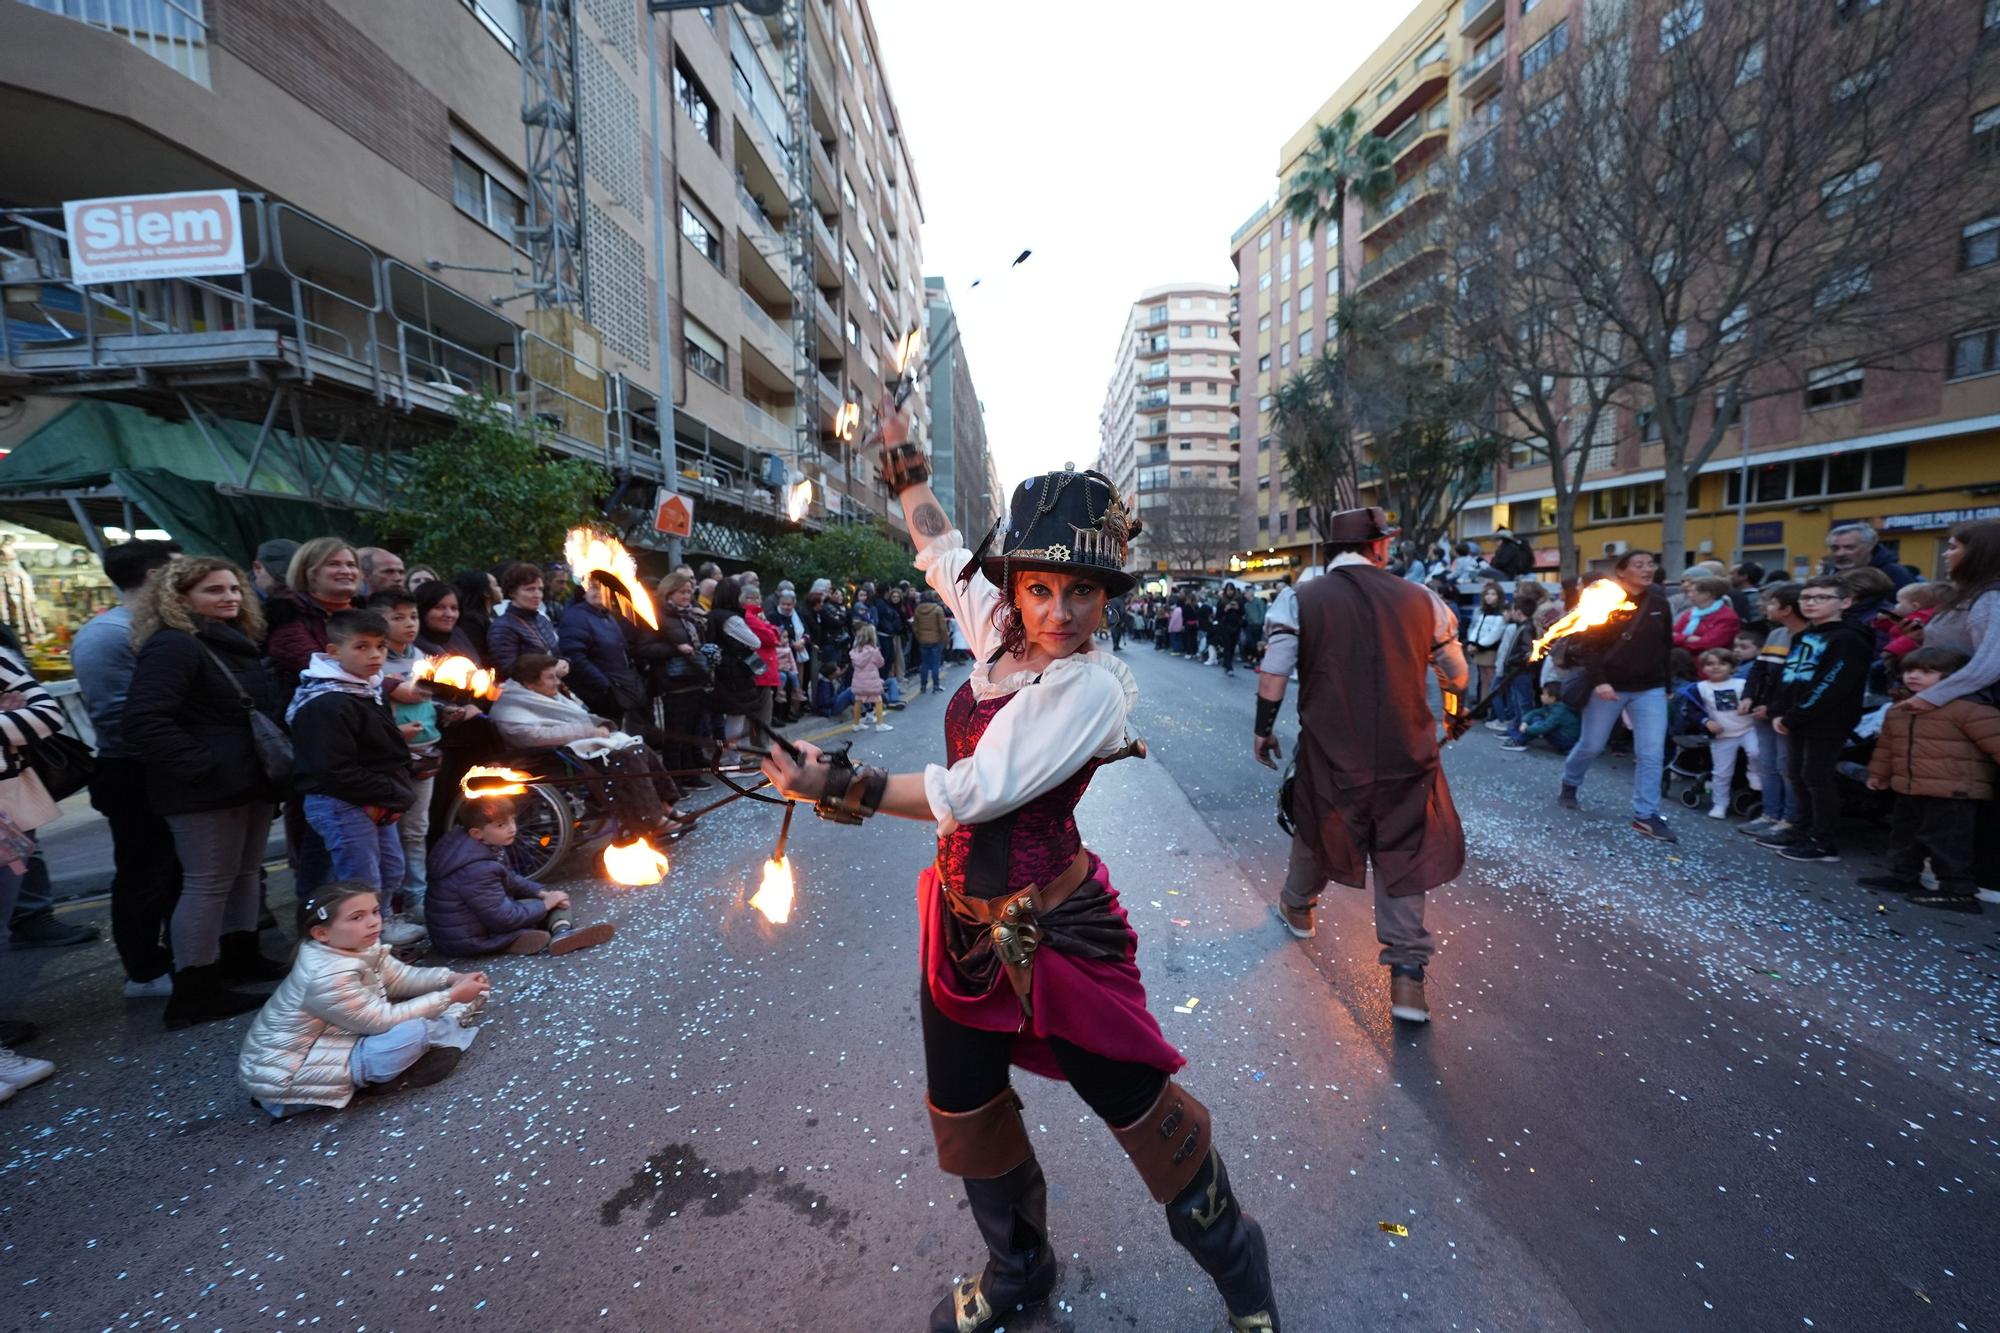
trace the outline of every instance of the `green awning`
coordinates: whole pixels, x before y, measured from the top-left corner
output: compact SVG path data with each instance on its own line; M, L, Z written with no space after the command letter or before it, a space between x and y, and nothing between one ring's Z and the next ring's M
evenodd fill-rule
M234 489L246 476L257 433L255 423L210 420L207 435L191 421L166 419L129 405L91 400L77 402L39 428L0 462L0 505L59 492L116 492L129 499L192 554L220 555L247 562L260 542L276 536L302 540L333 533L363 544L375 540L375 508L349 508L312 498L298 473L309 467L320 479L319 492L333 495L382 494L382 459L354 446L320 440L301 441L285 431L272 430L247 491ZM389 490L406 471L403 459L391 458ZM32 524L46 530L53 515L45 501L35 506L44 516Z

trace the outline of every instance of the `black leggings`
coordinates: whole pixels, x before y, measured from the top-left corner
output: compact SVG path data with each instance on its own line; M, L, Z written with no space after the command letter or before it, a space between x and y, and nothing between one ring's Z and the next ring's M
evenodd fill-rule
M1010 1056L1016 1034L975 1029L958 1023L939 1011L925 982L920 984L920 1002L928 1088L931 1101L942 1112L961 1114L984 1106L1008 1087L1010 1080ZM1152 1065L1111 1059L1087 1051L1059 1037L1046 1039L1068 1082L1089 1107L1112 1127L1133 1124L1153 1106L1166 1080L1166 1074Z

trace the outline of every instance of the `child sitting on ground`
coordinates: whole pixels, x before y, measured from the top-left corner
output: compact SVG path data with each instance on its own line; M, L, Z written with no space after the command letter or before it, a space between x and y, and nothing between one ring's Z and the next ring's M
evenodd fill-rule
M381 939L382 920L374 887L351 881L334 881L310 893L299 903L299 951L290 973L259 1011L240 1049L239 1079L259 1106L277 1119L314 1106L345 1107L358 1091L427 1086L454 1070L463 1050L449 1045L432 1046L430 1023L462 1005L467 1012L481 1004L491 987L485 974L411 967L399 962Z
M1747 770L1752 788L1762 790L1758 766L1759 742L1752 717L1738 709L1744 696L1743 683L1735 674L1739 667L1735 653L1713 648L1701 654L1699 665L1703 676L1696 686L1706 730L1711 737L1710 818L1726 818L1739 754L1747 756Z
M1906 704L1889 709L1868 766L1867 787L1895 793L1888 875L1861 877L1859 886L1878 892L1907 894L1918 905L1968 913L1983 911L1976 891L1974 850L1981 811L1992 801L1996 788L1996 761L2000 761L2000 710L1966 697L1939 707L1917 712ZM1903 684L1914 696L1967 664L1968 654L1939 646L1915 649L1902 659ZM1936 892L1923 892L1919 879L1927 855L1938 884Z
M1508 737L1501 748L1513 752L1524 752L1538 739L1551 750L1567 755L1581 737L1581 719L1578 713L1562 702L1559 681L1542 685L1540 695L1542 706L1529 710L1513 724Z
M434 948L448 956L460 957L494 953L533 954L546 949L553 954L565 954L610 940L616 929L611 923L599 923L578 929L571 924L568 893L547 889L513 872L505 852L517 839L516 804L508 797L467 800L458 811L456 825L431 852L427 921Z
M293 791L301 797L305 819L326 844L335 879L362 882L387 897L403 884L404 857L397 823L416 800L410 748L380 690L388 648L386 620L376 611L352 610L335 613L327 622L329 652L314 653L287 713L295 750ZM408 943L392 930L386 933L392 946Z
M854 643L849 658L853 671L851 687L854 698L853 726L856 730L867 729L870 725L862 720L866 708L872 704L874 711L873 729L880 731L892 730L893 726L884 721L884 686L881 674L885 659L878 645L878 632L873 626L862 624L856 627Z

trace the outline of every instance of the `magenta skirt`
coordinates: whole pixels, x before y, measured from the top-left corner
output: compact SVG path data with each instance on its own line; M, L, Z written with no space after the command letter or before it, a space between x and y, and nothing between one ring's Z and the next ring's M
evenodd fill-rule
M1137 941L1102 860L1091 853L1092 875L1112 898L1112 909L1125 930L1127 945L1121 958L1078 958L1045 946L1034 954L1033 1019L1025 1023L1018 998L1002 972L983 994L963 994L944 942L943 915L948 909L934 865L921 872L917 888L923 967L929 991L940 1012L954 1021L979 1030L1016 1033L1011 1062L1026 1070L1060 1082L1064 1076L1047 1042L1052 1036L1108 1059L1149 1065L1171 1076L1187 1063L1166 1038L1147 1006L1145 989L1136 962Z

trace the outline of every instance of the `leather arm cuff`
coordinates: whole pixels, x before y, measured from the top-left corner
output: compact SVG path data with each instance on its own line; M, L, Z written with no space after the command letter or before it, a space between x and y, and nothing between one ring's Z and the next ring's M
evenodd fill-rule
M1275 700L1259 697L1256 702L1256 710L1253 731L1257 737L1267 737L1271 735L1283 700Z
M912 487L929 482L932 475L929 461L921 448L913 443L905 443L884 448L880 463L881 478L886 488L895 496Z
M814 806L815 813L822 819L841 824L858 825L877 813L884 795L889 775L886 770L872 766L855 766L841 753L830 760L826 787Z

